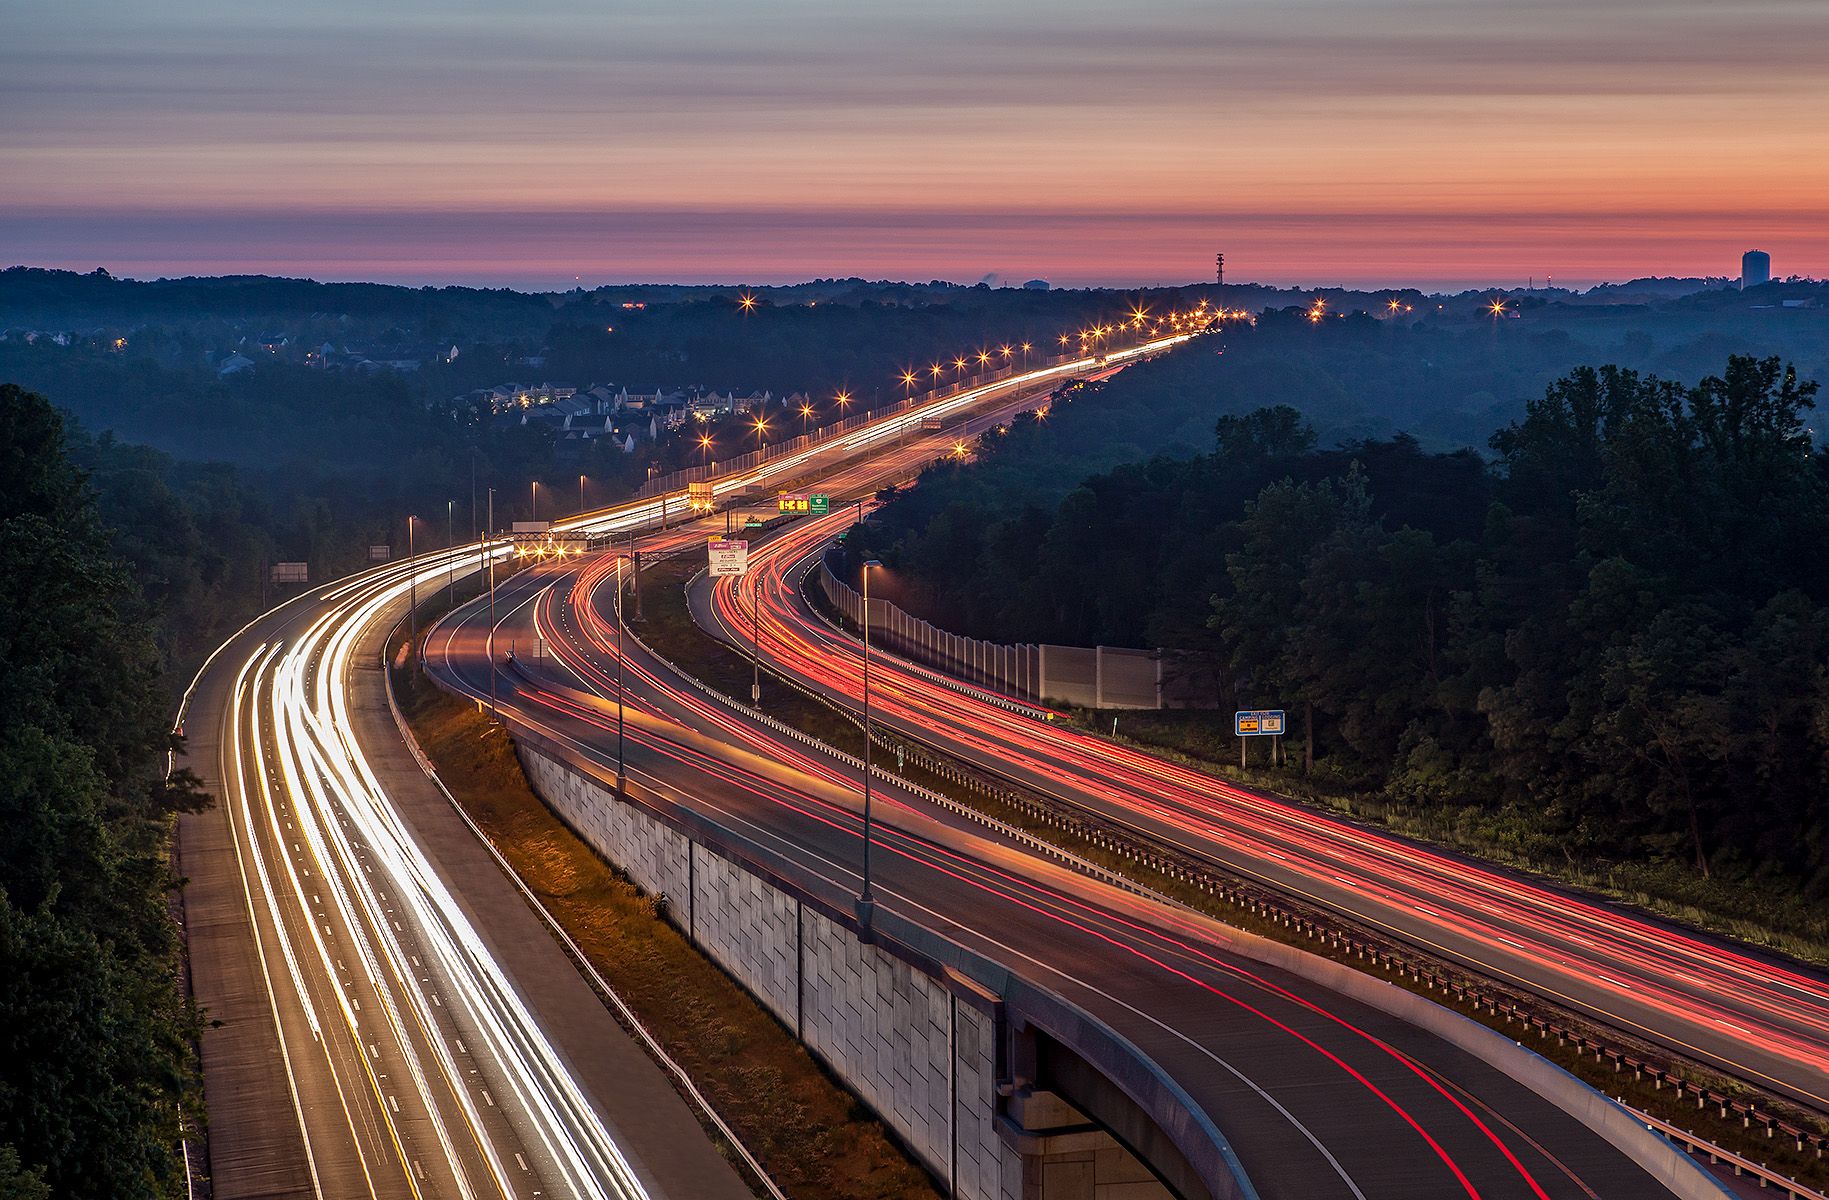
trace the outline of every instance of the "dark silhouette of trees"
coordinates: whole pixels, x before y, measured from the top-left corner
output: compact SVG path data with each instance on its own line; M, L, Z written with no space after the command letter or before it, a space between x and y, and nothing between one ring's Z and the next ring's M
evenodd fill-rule
M177 1104L197 1092L189 1045L198 1021L176 986L177 934L165 900L174 885L166 852L172 814L202 801L193 779L164 780L164 755L171 748L150 620L120 561L114 558L84 477L66 454L62 421L43 397L0 384L0 713L0 829L0 1110L0 1178L18 1194L118 1197L165 1196L183 1172L177 1153Z
M1321 450L1297 411L1281 406L1219 418L1211 454L1126 464L1086 479L1055 505L1003 506L1025 454L1074 437L1075 410L1061 406L1047 435L1018 428L981 446L981 467L932 472L853 537L891 565L901 600L950 629L1000 640L1177 647L1213 655L1242 707L1282 706L1315 733L1315 768L1373 784L1407 803L1504 813L1517 840L1535 850L1684 861L1698 871L1779 872L1829 895L1829 565L1829 460L1815 452L1803 420L1817 389L1776 358L1732 357L1723 372L1689 387L1612 366L1571 370L1491 439L1492 463L1467 452L1429 455L1404 435Z

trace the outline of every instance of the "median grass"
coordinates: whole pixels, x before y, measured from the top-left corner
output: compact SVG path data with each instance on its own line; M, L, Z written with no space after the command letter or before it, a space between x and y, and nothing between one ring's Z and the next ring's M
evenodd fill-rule
M531 793L507 733L489 725L473 706L422 682L415 691L402 672L396 674L397 695L415 735L452 793L647 1029L689 1076L785 1193L799 1200L837 1200L842 1197L923 1200L939 1196L928 1176L902 1150L878 1120L820 1067L787 1029L656 913L654 902L580 840Z

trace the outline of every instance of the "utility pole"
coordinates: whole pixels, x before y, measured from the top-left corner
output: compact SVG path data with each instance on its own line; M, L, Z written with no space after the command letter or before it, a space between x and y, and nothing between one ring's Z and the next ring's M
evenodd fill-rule
M1223 276L1224 258L1223 253L1216 253L1216 285L1223 286L1224 282Z

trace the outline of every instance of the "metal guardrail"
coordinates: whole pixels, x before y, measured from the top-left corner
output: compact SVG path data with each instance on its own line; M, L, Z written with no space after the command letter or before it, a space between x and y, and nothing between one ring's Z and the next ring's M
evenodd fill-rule
M1772 1187L1781 1190L1792 1200L1829 1200L1823 1193L1798 1184L1793 1178L1782 1175L1766 1166L1724 1150L1694 1133L1628 1106L1628 1110L1646 1124L1646 1128L1662 1135L1695 1157L1706 1153L1711 1165L1731 1165L1735 1176L1750 1176L1758 1179L1760 1188Z

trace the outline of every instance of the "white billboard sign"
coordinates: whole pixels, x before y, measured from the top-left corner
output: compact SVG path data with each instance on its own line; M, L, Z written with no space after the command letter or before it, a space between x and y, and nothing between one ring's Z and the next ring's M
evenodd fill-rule
M709 572L712 577L741 576L747 571L747 542L743 540L712 539L708 542L709 552Z

